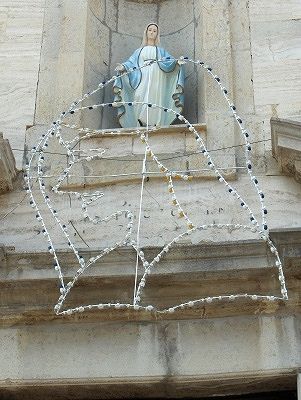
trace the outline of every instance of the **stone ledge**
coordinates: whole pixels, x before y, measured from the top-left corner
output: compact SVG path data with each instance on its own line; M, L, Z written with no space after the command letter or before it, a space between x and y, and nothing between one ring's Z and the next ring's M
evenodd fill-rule
M0 285L1 291L0 320L3 325L34 324L44 321L68 322L81 321L145 321L177 319L181 320L232 316L276 313L277 315L296 313L300 308L300 285L301 273L300 264L301 230L292 232L273 232L273 238L278 244L283 262L289 296L289 301L251 301L247 299L241 299L234 302L229 301L215 302L196 308L179 310L172 314L159 314L140 311L111 309L92 311L72 316L58 317L52 311L59 295L57 278L52 266L52 260L49 254L39 253L20 254L7 251L1 267ZM175 248L175 252L168 254L150 276L142 298L142 304L152 304L160 309L205 296L245 293L279 296L280 292L277 269L273 265L264 245L257 241L246 241L202 246L182 245ZM101 302L131 302L133 290L134 276L133 252L128 248L123 248L92 267L79 280L65 305L70 307ZM67 279L75 273L76 267L73 263L70 253L65 252L63 272ZM159 248L145 249L146 256L156 254ZM95 250L82 255L89 256L97 254Z
M91 149L102 148L105 152L100 160L83 161L74 165L68 178L68 183L61 186L63 190L83 189L88 187L95 188L113 184L120 184L141 182L142 174L142 165L145 149L145 144L141 142L139 135L134 130L122 128L118 129L97 131L93 136L87 136L74 146L74 151L84 151L87 155ZM208 166L206 157L199 153L200 149L193 135L185 125L171 125L149 133L149 142L154 153L160 162L173 171L182 171L192 176L196 179L216 179L216 175ZM55 141L47 148L51 155L51 160L46 153L44 165L47 172L47 183L52 187L56 182L56 178L66 167L67 157L64 153L64 149ZM224 171L224 175L227 180L236 179L235 156L230 152L225 152L221 155L213 155L217 167L229 167ZM38 136L46 131L46 127L42 125L36 125L26 131L28 147L33 146ZM164 174L160 173L156 164L148 156L146 178L152 180L165 178ZM201 136L205 144L207 140L205 124L193 124ZM77 132L68 127L63 127L63 134L65 139L70 140L74 138ZM144 128L140 127L138 131L143 132Z
M145 150L145 143L142 143L139 134L134 130L127 128L102 130L91 137L87 137L80 142L80 149L87 151L92 148L105 148L105 153L101 159L94 161L82 160L82 173L75 173L68 180L68 184L61 186L63 190L78 188L96 187L106 185L139 182L142 178L142 166ZM215 178L215 174L208 167L207 162L202 155L193 153L200 150L196 142L194 136L185 125L172 125L160 128L159 130L149 131L149 143L154 153L162 164L172 171L184 171L196 178L201 178L210 179ZM155 162L148 156L146 167L146 176L147 180L160 179L164 178L165 174L160 173ZM206 124L194 124L195 128L199 133L206 144ZM232 169L227 175L230 180L233 174ZM139 131L143 133L145 128L139 126Z
M11 147L9 143L8 139L4 139L2 131L0 133L0 194L13 190L13 183L17 176L17 172L15 160Z
M179 244L171 249L162 259L158 268L153 270L152 275L160 277L165 274L196 273L210 274L227 272L236 274L240 271L273 268L273 262L263 241L253 240L242 241L193 245L189 244ZM2 256L0 260L0 279L2 283L13 281L17 283L25 280L52 279L57 276L53 270L53 257L47 252L26 252L19 253L0 246ZM122 247L104 257L88 269L85 274L86 277L115 278L133 275L133 268L131 261L135 260L135 251L130 247ZM57 250L58 257L68 266L65 275L71 277L76 271L78 266L71 251ZM100 250L95 248L78 249L80 254L86 259L96 256ZM153 259L162 247L144 247L145 259ZM294 245L301 244L301 238Z
M296 390L297 369L287 368L274 370L246 371L238 373L197 375L157 376L138 377L129 376L121 378L111 377L107 378L71 379L47 379L19 380L8 379L0 382L0 394L16 400L30 399L35 400L65 399L79 400L89 398L93 399L108 398L112 399L131 398L186 398L188 393L191 398L211 397L238 394L261 393L275 391Z
M286 174L294 177L297 182L301 183L301 122L283 119L273 118L271 120L272 144L272 154L277 160L282 172Z
M107 129L99 130L99 132L97 135L97 130L95 130L96 134L93 135L93 138L98 137L110 137L125 136L129 136L136 137L137 134L134 128L115 128L113 129ZM162 135L178 133L182 133L187 131L186 125L182 124L178 124L176 125L171 125L167 126L159 127L155 130L148 131L150 136L155 135L157 136ZM196 124L192 124L198 132L206 132L206 123L198 123ZM141 131L141 134L145 129L145 127L137 127L137 130ZM61 125L64 126L64 124Z

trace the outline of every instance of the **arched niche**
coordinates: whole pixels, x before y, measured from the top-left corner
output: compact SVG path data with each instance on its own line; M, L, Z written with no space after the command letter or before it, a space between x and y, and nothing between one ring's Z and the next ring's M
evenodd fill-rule
M88 0L85 50L84 63L83 86L84 92L88 92L97 86L100 81L114 75L116 64L126 60L136 48L140 47L143 32L149 21L158 23L161 33L161 45L171 54L176 57L184 55L195 59L200 51L202 39L200 22L201 18L201 8L196 6L196 0L186 0L184 5L182 0L137 0ZM201 122L204 118L200 92L202 87L201 74L193 64L188 63L185 67L185 101L184 114L192 123ZM93 128L117 128L116 110L104 109L97 113L82 116L82 125L87 126L93 126ZM112 87L108 85L102 93L98 100L108 102L112 101Z
M183 0L147 1L117 0L77 0L76 4L67 0L46 0L43 34L35 116L35 124L48 124L76 99L97 86L100 81L113 75L116 63L125 59L140 45L142 33L147 23L154 21L160 25L162 44L174 56L185 54L196 59L201 59L210 65L215 73L219 74L230 93L233 93L233 65L231 44L233 27L230 16L228 0L186 0L184 5ZM235 165L235 152L233 146L235 142L234 120L229 119L229 112L224 99L214 81L201 69L195 70L188 65L186 71L186 94L185 115L193 122L205 123L207 127L207 143L209 149L220 148L228 148L215 156L220 165ZM113 128L118 126L115 115L107 110L93 110L74 117L73 123L92 128ZM112 100L112 89L108 87L105 91L100 91L87 101L94 103Z

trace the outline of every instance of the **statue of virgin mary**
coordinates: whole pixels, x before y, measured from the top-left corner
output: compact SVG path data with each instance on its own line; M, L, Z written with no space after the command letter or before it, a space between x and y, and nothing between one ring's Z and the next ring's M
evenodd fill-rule
M121 127L153 126L163 126L170 125L176 118L174 113L165 111L156 107L149 107L148 104L155 104L174 111L181 114L183 110L184 96L184 74L183 67L184 61L175 59L164 49L159 46L159 29L158 25L154 23L149 23L144 32L142 46L133 52L130 58L121 64L117 64L116 71L120 73L131 71L126 75L122 76L118 75L113 88L115 96L114 102L118 108L118 119ZM118 105L118 102L136 102L144 102L146 104ZM150 64L141 68L145 63L151 61L157 61Z

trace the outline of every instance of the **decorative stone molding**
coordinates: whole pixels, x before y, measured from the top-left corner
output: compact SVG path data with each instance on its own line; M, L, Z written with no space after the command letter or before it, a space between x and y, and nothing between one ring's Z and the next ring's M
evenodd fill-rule
M17 175L17 171L16 167L15 160L11 147L8 140L3 138L3 134L4 133L0 132L0 194L9 191L13 190L13 182Z
M294 177L297 182L301 183L301 122L283 119L273 118L271 120L272 144L272 149L273 155L277 160L282 172L286 174Z
M3 249L0 272L0 284L2 292L2 304L0 304L0 322L7 327L16 324L38 324L44 321L70 322L75 321L127 321L180 320L229 317L262 314L291 314L296 312L299 306L300 294L298 283L300 276L300 257L301 229L284 229L271 232L271 236L279 248L289 289L289 298L287 302L277 301L272 302L243 300L226 302L222 305L216 301L198 308L191 308L180 310L172 314L155 314L143 311L123 310L100 310L70 317L57 317L53 310L58 294L57 280L53 268L52 257L47 253L18 253L7 248ZM169 254L164 259L160 268L152 274L150 285L145 294L144 303L153 303L160 308L175 304L193 294L196 298L205 294L220 294L232 292L246 293L255 290L267 294L277 294L279 290L273 263L264 244L256 240L241 241L195 245L180 244ZM68 305L85 303L115 299L126 302L132 297L133 270L131 260L134 255L131 248L123 247L116 253L107 256L104 261L94 264L78 282L76 291ZM67 251L60 251L67 266L65 276L72 276L77 268L71 253ZM83 257L92 257L96 255L97 249L82 250ZM144 250L148 257L158 253L158 247L150 247Z
M282 399L288 398L288 394L283 390L294 390L296 386L296 371L292 368L278 370L243 372L232 374L217 374L209 373L202 375L184 375L146 376L129 376L117 379L112 377L104 378L69 378L18 380L8 379L0 382L0 394L4 394L8 398L19 400L27 398L34 400L52 400L53 398L79 400L87 398L87 392L91 398L108 398L108 392L111 399L117 399L126 394L127 398L139 398L143 399L185 398L189 392L190 398L216 397L236 394L239 395L252 393L276 391L281 387L281 392L277 398ZM165 327L167 337L171 336L169 328ZM254 399L258 398L256 393ZM269 398L270 396L261 398Z

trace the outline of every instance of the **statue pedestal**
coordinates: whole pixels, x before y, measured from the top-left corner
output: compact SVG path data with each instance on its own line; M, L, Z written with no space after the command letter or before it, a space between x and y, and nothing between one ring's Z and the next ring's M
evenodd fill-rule
M122 183L129 183L141 181L142 175L142 167L146 144L141 142L140 135L134 130L125 128L110 130L102 130L97 134L81 140L78 148L86 154L92 149L101 148L105 150L102 159L88 161L84 160L71 171L67 184L60 186L64 189L70 188L93 187ZM216 179L214 172L208 167L207 160L201 153L201 149L194 136L184 125L171 125L155 131L150 131L148 142L153 152L161 163L170 170L189 174L198 179ZM228 168L223 171L225 178L231 180L236 178L236 171L233 164L232 158L225 162L225 154L220 162L216 152L213 156L217 167ZM146 168L147 181L164 178L164 174L160 173L157 164L148 156ZM194 126L199 133L206 145L207 137L205 124L195 124ZM51 175L58 175L65 166L53 162L51 166ZM143 128L139 127L140 132L143 133Z

